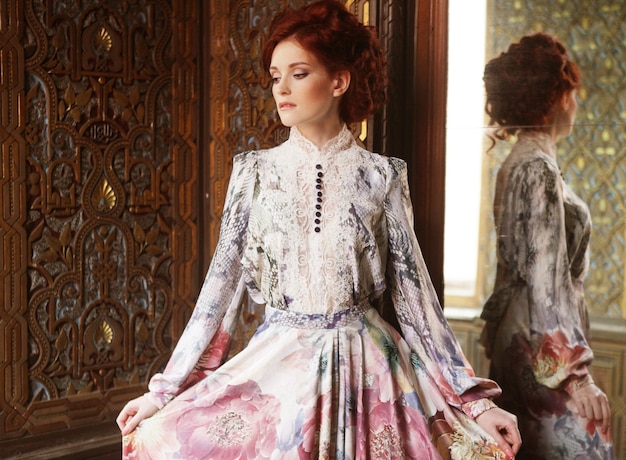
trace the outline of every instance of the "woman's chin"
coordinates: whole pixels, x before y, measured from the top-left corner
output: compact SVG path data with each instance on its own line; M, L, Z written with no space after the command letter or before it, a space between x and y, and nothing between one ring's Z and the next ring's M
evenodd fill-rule
M283 126L290 128L294 126L294 123L289 121L287 118L286 120L279 116L279 119Z

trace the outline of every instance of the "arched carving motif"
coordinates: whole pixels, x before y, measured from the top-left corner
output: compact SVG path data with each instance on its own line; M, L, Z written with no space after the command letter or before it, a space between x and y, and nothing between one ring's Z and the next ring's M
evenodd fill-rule
M0 237L10 262L3 265L0 322L4 341L2 368L6 378L0 379L0 441L112 420L124 401L145 390L145 380L163 365L182 327L176 317L190 312L198 289L197 230L198 176L194 173L198 160L197 118L199 2L156 0L71 1L33 0L6 2L0 22L0 40L3 74L0 80L1 112L0 129L2 170L10 173L1 177L3 206ZM186 31L174 36L171 30Z

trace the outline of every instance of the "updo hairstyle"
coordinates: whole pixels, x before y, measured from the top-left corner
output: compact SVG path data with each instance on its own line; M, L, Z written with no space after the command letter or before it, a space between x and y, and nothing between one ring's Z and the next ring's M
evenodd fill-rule
M486 100L485 111L490 118L489 125L499 127L494 134L495 138L502 140L514 135L521 129L538 129L549 124L552 113L563 95L579 87L581 79L579 70L575 63L569 60L564 46L553 36L543 33L538 33L521 38L520 42L510 45L509 49L487 63L485 67L483 79L486 92Z
M330 74L340 71L349 71L351 76L350 86L340 100L340 118L347 124L361 121L379 109L386 99L386 88L387 80L385 59L374 28L362 24L341 2L334 0L321 0L298 9L286 9L276 15L272 21L267 41L263 49L262 60L264 68L269 71L272 55L277 45L282 41L293 37L307 51L313 53Z

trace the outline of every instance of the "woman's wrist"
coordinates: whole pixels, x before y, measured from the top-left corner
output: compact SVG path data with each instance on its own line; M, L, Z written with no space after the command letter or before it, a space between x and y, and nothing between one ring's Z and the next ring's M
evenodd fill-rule
M174 398L174 394L164 393L146 392L144 396L148 402L149 402L159 409L161 409Z
M594 384L594 381L590 374L586 374L582 376L572 376L565 385L564 389L570 396L581 388L589 385Z
M482 398L462 404L462 409L465 414L474 419L483 413L498 406L490 399L488 398Z

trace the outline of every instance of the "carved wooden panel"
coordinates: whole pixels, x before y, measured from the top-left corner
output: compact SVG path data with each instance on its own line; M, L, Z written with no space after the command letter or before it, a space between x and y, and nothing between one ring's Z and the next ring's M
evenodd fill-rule
M2 258L0 308L1 370L0 389L0 441L113 419L124 401L143 389L146 378L163 364L193 305L198 287L197 183L198 2L155 0L37 0L0 2L0 177L1 203L0 234Z

